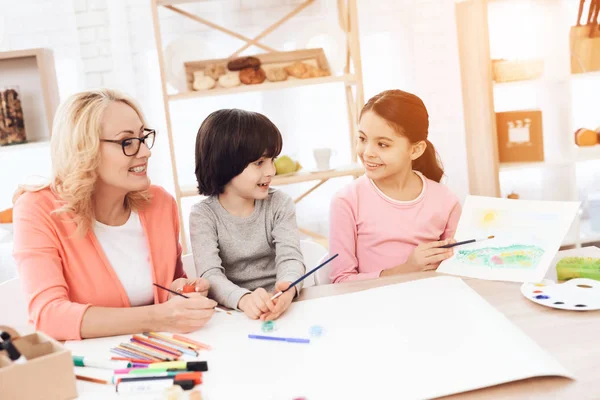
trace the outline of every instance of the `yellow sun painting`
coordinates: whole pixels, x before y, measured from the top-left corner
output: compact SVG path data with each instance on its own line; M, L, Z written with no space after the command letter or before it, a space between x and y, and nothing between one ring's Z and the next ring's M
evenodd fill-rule
M478 224L483 228L489 228L497 225L499 221L499 217L498 212L492 209L486 210L481 210L479 215L477 219Z

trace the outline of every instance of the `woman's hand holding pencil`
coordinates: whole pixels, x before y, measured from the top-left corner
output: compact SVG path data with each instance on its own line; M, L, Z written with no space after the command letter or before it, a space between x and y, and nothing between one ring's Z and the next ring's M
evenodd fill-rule
M151 316L159 326L153 330L160 331L166 331L176 333L189 333L198 330L208 322L215 312L215 308L218 304L213 300L208 298L200 293L186 293L187 298L179 296L174 296L169 300L158 305L156 314Z

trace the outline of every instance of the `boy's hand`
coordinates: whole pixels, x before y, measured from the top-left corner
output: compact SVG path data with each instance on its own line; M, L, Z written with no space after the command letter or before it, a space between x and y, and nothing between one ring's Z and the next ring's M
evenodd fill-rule
M244 312L250 319L259 319L263 314L273 312L275 308L275 303L269 299L272 297L264 288L259 288L251 293L242 296L238 304L238 308Z
M294 287L274 300L275 305L274 309L267 313L262 314L260 317L261 320L266 321L274 320L281 316L290 306L294 297L296 293L296 287ZM275 289L275 294L286 289L290 286L291 282L284 281L277 283Z

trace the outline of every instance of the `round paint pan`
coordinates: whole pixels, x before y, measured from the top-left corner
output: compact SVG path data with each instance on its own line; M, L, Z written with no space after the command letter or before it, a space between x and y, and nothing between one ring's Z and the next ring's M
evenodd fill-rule
M549 307L563 310L584 311L600 310L600 281L593 280L585 278L576 278L563 283L556 283L549 280L545 280L539 283L524 283L521 287L521 293L528 299L538 304Z

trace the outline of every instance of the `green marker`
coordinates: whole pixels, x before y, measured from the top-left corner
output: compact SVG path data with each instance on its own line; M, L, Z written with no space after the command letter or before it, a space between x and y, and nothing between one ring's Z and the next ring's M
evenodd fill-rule
M111 359L89 357L77 356L72 356L74 366L83 367L92 367L112 370L123 369L131 367L131 364L127 361L109 360Z

